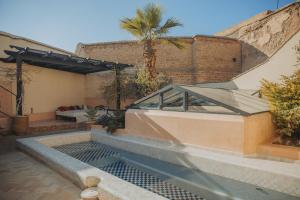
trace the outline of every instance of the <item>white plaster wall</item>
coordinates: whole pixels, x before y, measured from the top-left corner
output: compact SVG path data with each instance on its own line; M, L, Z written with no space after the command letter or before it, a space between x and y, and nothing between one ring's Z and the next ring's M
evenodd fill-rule
M252 89L256 90L260 88L261 84L260 82L263 78L272 81L279 82L281 75L291 75L295 70L300 69L300 65L297 65L297 57L295 47L299 43L300 39L300 30L280 49L271 57L264 63L256 67L249 70L233 79L232 81L236 84L238 88L243 89Z

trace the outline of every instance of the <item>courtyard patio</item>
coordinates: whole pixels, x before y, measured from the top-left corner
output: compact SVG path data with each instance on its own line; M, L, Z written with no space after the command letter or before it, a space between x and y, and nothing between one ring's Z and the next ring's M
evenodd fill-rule
M143 9L134 1L118 2L120 10L116 11L114 3L102 1L86 3L59 1L59 6L51 1L38 4L33 0L26 3L0 0L0 25L6 32L0 32L0 200L211 200L300 200L300 21L300 0L278 0L274 2L237 1L233 4L209 1L187 3L182 1L160 1L156 3L147 2ZM129 35L117 31L113 24ZM69 13L71 6L77 13ZM20 22L26 9L26 18Z
M0 199L19 200L51 200L55 199L72 200L79 200L81 189L76 186L71 182L50 168L26 154L16 149L15 141L17 137L13 135L7 136L0 136L0 175L1 179L0 184ZM100 200L117 200L117 198L99 189L100 191Z

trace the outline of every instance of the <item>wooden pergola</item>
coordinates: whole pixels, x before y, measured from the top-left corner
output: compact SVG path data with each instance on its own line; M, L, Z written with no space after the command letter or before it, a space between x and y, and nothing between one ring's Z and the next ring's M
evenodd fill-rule
M116 74L117 86L116 91L117 95L116 102L117 109L120 109L120 86L119 79L120 71L128 67L132 67L132 65L119 63L115 62L111 62L80 57L73 55L68 55L57 53L50 51L44 51L30 48L26 47L26 48L11 45L10 47L16 49L16 51L8 50L3 51L9 56L6 58L0 58L1 61L9 63L16 63L16 79L17 83L16 106L18 115L22 115L23 111L22 107L23 101L22 97L23 91L22 66L23 62L34 66L52 69L64 71L86 75L86 74L98 72L114 70Z

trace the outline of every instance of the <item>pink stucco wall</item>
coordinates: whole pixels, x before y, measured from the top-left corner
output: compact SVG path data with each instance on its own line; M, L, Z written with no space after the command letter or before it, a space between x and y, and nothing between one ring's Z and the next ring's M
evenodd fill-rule
M251 154L256 152L257 145L271 138L273 133L272 122L269 113L263 113L247 117L236 115L210 114L204 113L176 112L149 110L139 110L131 109L126 112L126 134L164 140L171 140L177 143L193 145L208 148L228 151L241 154Z

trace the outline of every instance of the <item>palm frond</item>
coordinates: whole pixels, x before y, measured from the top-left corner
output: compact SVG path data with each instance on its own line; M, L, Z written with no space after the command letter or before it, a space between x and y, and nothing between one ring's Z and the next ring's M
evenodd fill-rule
M167 43L169 43L173 45L179 49L181 49L185 48L184 44L176 38L166 38L162 40L169 42Z
M160 6L152 3L149 3L144 9L145 22L148 26L150 29L157 28L158 28L161 22L162 18L162 10Z
M146 27L144 23L140 20L136 18L126 18L122 19L120 24L121 28L126 30L135 36L139 38L142 38L144 35L145 27Z
M126 30L136 37L141 41L151 40L155 40L164 36L168 33L170 29L179 26L183 26L178 20L174 18L169 18L161 27L162 15L162 8L158 5L150 3L143 9L137 9L135 17L131 18L126 18L122 19L120 24L122 29ZM168 42L173 44L179 48L182 48L182 45L173 39Z
M167 19L167 20L164 25L160 27L157 31L157 34L164 35L168 33L170 29L175 27L182 26L184 25L178 21L180 20L178 20L174 18L171 18Z
M137 9L136 12L136 18L140 19L141 20L145 20L145 14L143 10L139 9Z

